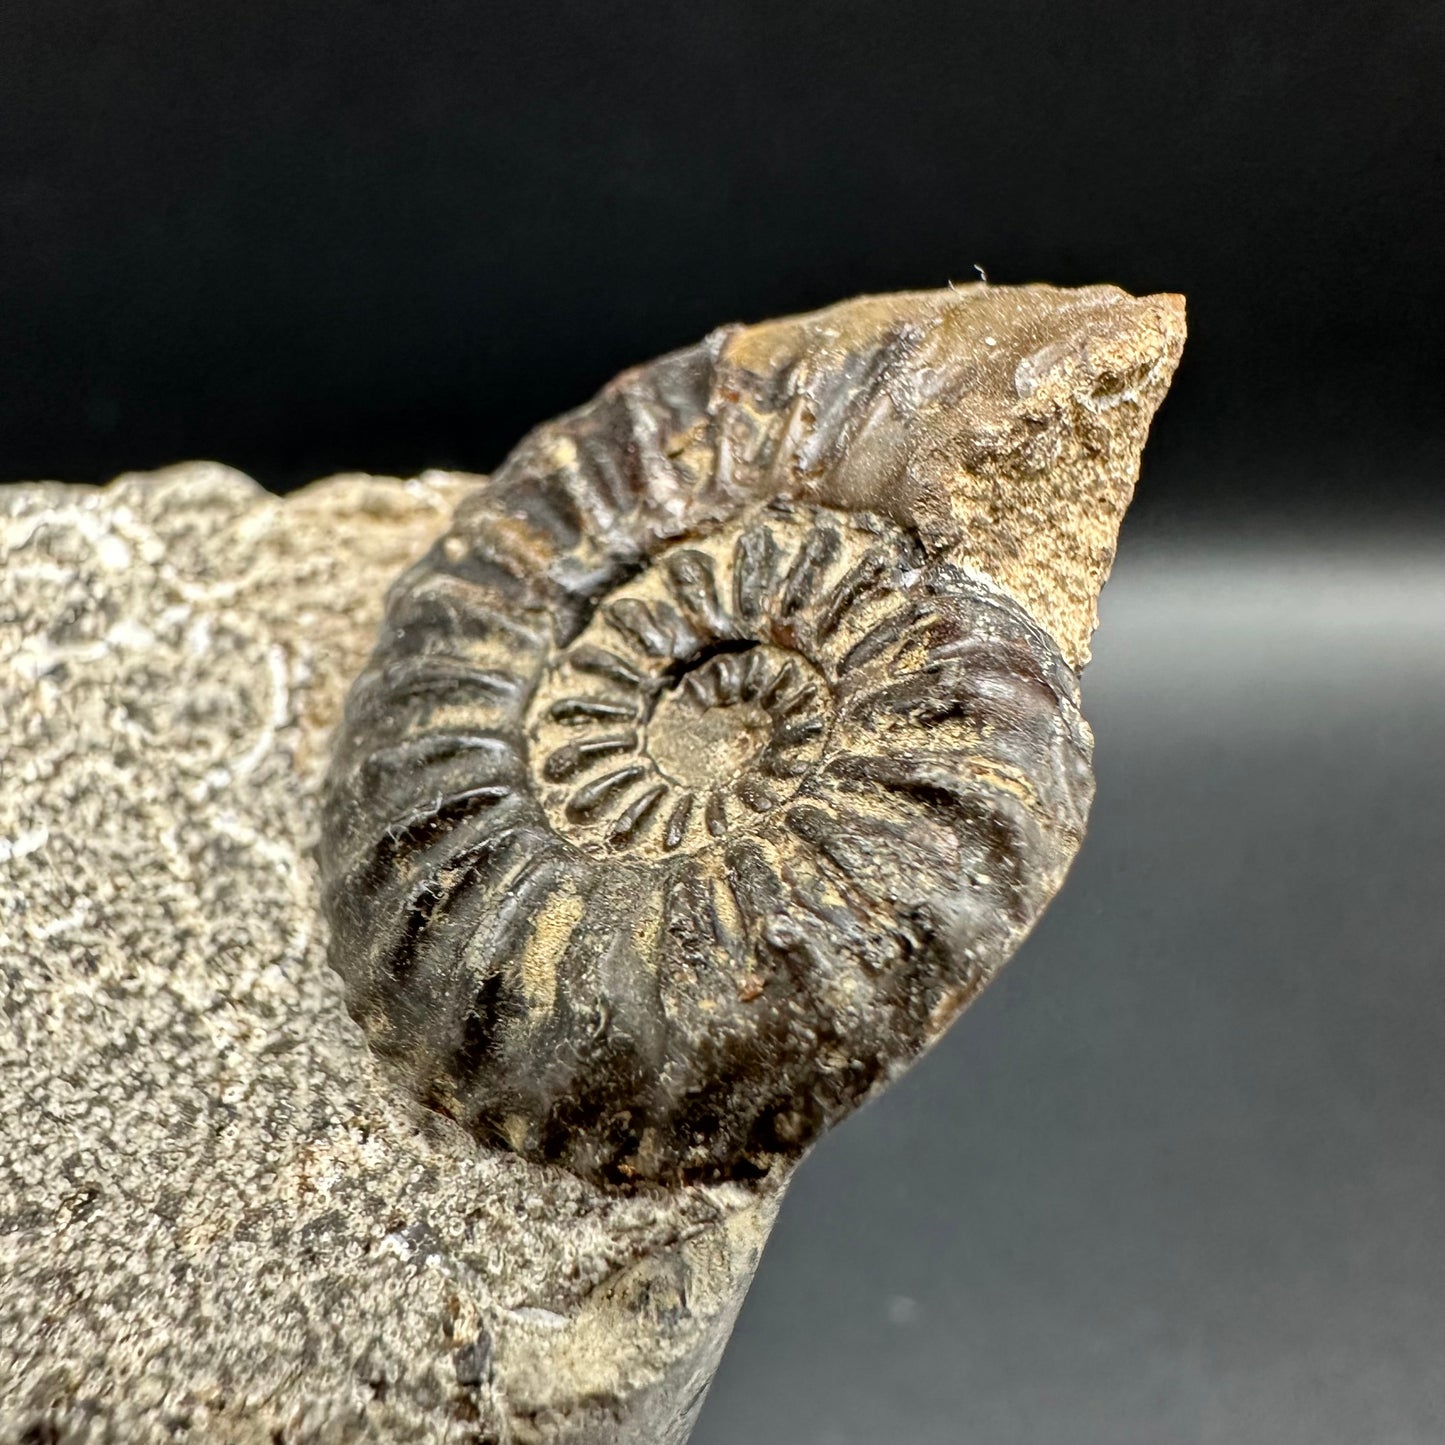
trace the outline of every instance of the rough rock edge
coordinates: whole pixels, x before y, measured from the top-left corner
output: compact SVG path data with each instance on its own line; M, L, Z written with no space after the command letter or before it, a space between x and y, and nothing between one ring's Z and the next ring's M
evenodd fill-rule
M0 502L0 715L7 719L0 791L0 1100L0 1439L262 1441L681 1442L690 1429L755 1267L780 1197L733 1187L609 1196L564 1173L483 1151L451 1125L405 1106L346 1017L316 922L313 798L345 687L371 646L386 585L440 530L469 477L331 478L281 502L229 469L199 462L94 488L41 484L8 489Z

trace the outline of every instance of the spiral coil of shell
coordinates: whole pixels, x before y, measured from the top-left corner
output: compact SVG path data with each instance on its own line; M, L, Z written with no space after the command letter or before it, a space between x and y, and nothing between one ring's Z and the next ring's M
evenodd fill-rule
M350 696L326 790L321 861L333 956L354 1015L416 1093L488 1142L613 1185L756 1177L794 1158L932 1043L1010 954L1058 886L1081 837L1093 784L1075 677L1051 638L1010 595L940 556L899 521L806 500L788 481L804 451L812 469L840 465L868 412L869 380L856 368L809 394L807 448L798 448L797 387L733 374L725 333L622 377L585 408L538 429L460 508L448 533L391 590L380 644Z

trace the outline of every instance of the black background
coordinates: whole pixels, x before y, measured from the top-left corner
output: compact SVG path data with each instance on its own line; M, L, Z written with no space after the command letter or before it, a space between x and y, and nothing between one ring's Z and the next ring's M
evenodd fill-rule
M1418 1L1010 2L512 4L379 0L37 0L0 9L0 477L88 480L197 455L229 462L279 490L332 470L490 469L529 425L582 400L619 368L695 339L718 323L809 308L861 291L936 285L986 269L991 279L1186 291L1192 305L1189 356L1154 447L1142 513L1351 504L1365 466L1372 512L1390 518L1438 495L1445 190L1445 5Z
M1084 690L1098 742L1099 797L1079 865L1033 939L959 1027L895 1089L827 1139L799 1174L696 1435L696 1445L1432 1445L1445 1437L1445 444L1438 338L1445 320L1445 5L1418 1L1143 3L541 4L37 0L0 11L0 478L91 480L199 455L231 463L279 490L333 470L490 469L531 424L583 400L615 371L734 320L807 309L854 293L989 277L1187 292L1191 341L1150 448Z

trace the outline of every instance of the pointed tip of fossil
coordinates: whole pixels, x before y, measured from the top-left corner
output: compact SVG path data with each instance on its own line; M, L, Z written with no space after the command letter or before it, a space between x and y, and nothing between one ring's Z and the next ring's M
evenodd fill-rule
M1134 297L1116 287L1001 286L977 282L936 290L860 297L811 314L731 331L722 355L754 396L783 379L794 404L773 475L788 490L826 504L881 513L912 527L930 548L987 575L1029 607L1076 666L1086 662L1100 591L1111 567L1120 520L1131 498L1150 422L1172 379L1186 335L1184 298L1173 293Z

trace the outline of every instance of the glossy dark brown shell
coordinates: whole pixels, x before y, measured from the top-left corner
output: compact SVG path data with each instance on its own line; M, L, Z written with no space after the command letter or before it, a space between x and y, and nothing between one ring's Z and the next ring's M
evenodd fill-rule
M787 468L842 468L872 404L887 350L850 364L808 395L809 446L780 450L798 390L743 396L720 334L623 377L585 408L539 429L461 506L450 530L391 590L381 642L349 699L326 792L321 854L333 960L372 1044L427 1102L461 1120L483 1140L609 1183L754 1177L801 1152L936 1038L1014 949L1058 886L1081 836L1093 784L1075 677L1047 632L994 583L930 552L906 524L801 499Z

